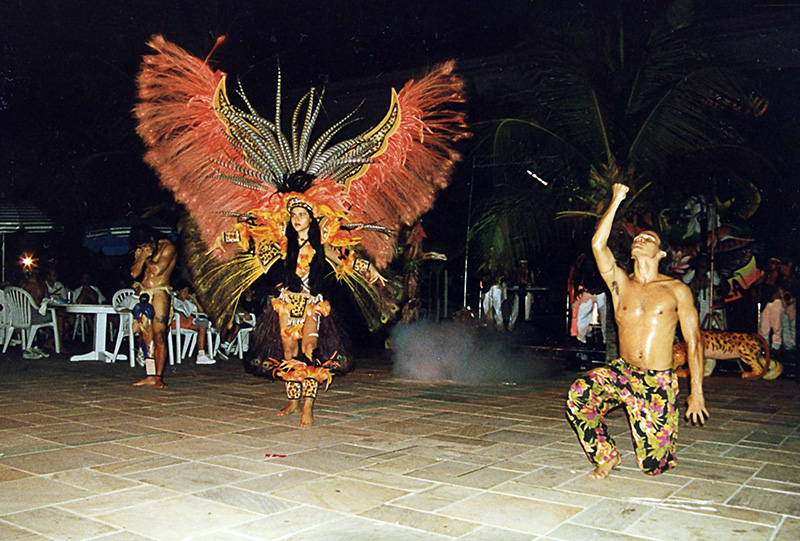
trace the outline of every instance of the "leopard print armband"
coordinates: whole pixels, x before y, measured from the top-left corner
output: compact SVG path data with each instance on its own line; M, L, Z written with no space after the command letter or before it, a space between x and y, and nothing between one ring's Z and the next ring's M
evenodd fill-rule
M366 277L369 277L370 263L369 261L364 259L356 258L353 262L353 270Z

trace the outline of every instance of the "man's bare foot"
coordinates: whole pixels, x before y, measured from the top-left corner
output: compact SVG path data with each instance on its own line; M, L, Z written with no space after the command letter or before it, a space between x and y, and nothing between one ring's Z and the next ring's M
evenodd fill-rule
M594 479L600 480L604 479L609 476L612 469L618 466L621 462L621 457L618 456L613 459L601 465L598 465L594 470L589 473L589 476Z
M303 404L300 426L305 427L311 426L313 423L313 411L314 399L306 399Z
M163 389L168 387L162 380L161 376L147 376L141 380L137 382L133 383L133 386L151 386L157 389Z
M293 414L300 411L300 400L290 400L288 405L282 409L277 411L276 416L284 416Z

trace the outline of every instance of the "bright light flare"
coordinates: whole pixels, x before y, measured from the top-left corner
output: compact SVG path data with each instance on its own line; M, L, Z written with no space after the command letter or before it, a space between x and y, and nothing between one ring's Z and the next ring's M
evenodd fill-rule
M538 181L545 186L548 186L548 182L541 178L536 174L530 170L526 170L527 173Z
M32 254L23 253L20 258L19 263L23 270L23 271L28 272L33 270L38 267L38 259Z

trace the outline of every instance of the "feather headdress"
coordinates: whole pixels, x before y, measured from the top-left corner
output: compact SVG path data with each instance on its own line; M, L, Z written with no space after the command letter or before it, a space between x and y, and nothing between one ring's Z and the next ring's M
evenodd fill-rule
M135 108L139 134L148 148L145 159L157 172L162 182L186 208L197 226L198 240L192 244L195 255L190 261L200 289L226 299L207 309L215 315L230 309L242 292L282 254L274 248L287 218L286 198L298 197L314 208L316 215L324 220L326 243L360 253L383 269L393 258L395 237L391 234L412 223L431 207L438 190L446 186L460 157L453 144L468 135L464 114L451 107L464 101L462 80L454 73L454 62L443 63L421 79L409 81L399 93L392 90L389 109L381 122L355 138L333 142L342 129L353 121L352 113L313 138L314 128L320 114L323 94L312 88L294 108L289 136L281 128L281 75L279 69L274 120L267 120L254 109L239 83L236 91L244 106L236 106L227 94L227 75L157 35L149 43L156 53L145 56L138 79L139 101ZM373 293L367 293L363 303L374 302ZM358 283L353 291L372 288Z

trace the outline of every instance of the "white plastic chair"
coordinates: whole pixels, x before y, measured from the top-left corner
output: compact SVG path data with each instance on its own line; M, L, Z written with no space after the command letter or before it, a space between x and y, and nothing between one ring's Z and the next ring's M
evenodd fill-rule
M197 338L197 332L193 330L185 328L181 328L181 320L189 317L176 310L174 310L173 323L167 335L168 343L169 361L170 365L181 364L183 358L189 355L192 351Z
M88 323L85 314L77 314L74 323L72 336L73 342L79 334L81 342L85 342L85 335L88 328Z
M181 320L190 317L176 310L174 318L175 323L172 327L168 336L168 346L170 354L170 364L173 364L173 358L180 364L181 360L193 355L197 344L197 331L185 328L180 329ZM206 330L206 339L207 353L209 357L214 358L220 345L220 334L210 323ZM207 315L203 313L197 313L190 316L197 318L203 317L207 319ZM173 337L174 335L175 345L173 346ZM175 354L179 352L179 356Z
M129 363L131 367L135 367L136 363L134 352L135 347L135 343L133 331L133 324L132 307L135 303L135 290L128 288L117 290L112 298L112 306L119 315L120 319L120 323L116 338L115 347L111 361L112 363L116 361L121 345L123 339L127 337L129 341Z
M249 347L249 336L255 328L256 320L255 314L251 313L237 313L234 318L235 322L240 325L239 329L237 333L231 354L235 354L239 356L240 359L243 359L245 351L248 351ZM242 328L240 324L245 323L250 324L250 328Z
M5 353L11 340L11 336L15 330L21 330L22 346L24 350L31 350L37 331L49 327L53 329L56 353L61 353L60 340L55 309L49 308L49 321L36 324L32 324L32 314L34 310L38 311L39 307L28 292L21 288L10 286L5 289L4 310L9 312L6 316L8 323L3 349L3 353Z
M9 309L5 307L5 294L3 290L0 290L0 307L2 307L2 310L0 310L0 340L5 344L5 339L6 333L10 333L14 332L10 328L10 324Z

